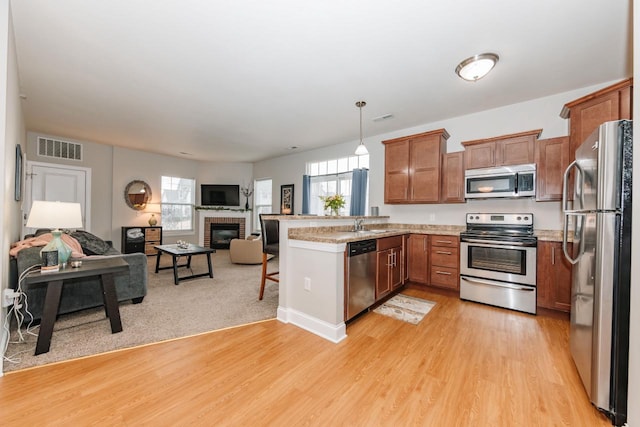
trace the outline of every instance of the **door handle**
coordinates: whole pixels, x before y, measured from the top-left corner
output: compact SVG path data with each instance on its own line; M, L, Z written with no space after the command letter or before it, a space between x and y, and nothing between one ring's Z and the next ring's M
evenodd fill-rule
M435 271L436 274L445 275L449 275L449 276L453 274L450 272L439 271Z
M509 289L529 292L533 292L535 289L535 287L530 287L516 286L508 284L500 284L493 282L486 281L479 279L470 279L465 277L461 277L461 280L472 283L483 285Z
M453 253L449 251L436 251L437 254L441 254L450 255Z

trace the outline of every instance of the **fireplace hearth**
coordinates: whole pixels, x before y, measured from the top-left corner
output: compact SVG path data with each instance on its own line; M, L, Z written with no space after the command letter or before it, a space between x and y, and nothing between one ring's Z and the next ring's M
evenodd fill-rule
M239 238L240 232L240 225L236 223L210 223L210 247L216 249L229 249L231 240L234 239Z

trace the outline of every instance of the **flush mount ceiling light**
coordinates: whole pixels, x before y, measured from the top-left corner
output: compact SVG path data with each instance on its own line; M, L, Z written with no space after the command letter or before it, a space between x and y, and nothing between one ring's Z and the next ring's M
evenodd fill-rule
M355 154L359 156L368 154L368 151L366 147L363 142L362 120L362 107L366 106L366 102L364 101L358 101L355 105L359 108L360 112L360 142L358 146L355 151Z
M484 54L475 55L462 61L456 68L455 73L463 79L469 81L476 81L488 74L498 61L500 57L496 54L492 53L482 53Z

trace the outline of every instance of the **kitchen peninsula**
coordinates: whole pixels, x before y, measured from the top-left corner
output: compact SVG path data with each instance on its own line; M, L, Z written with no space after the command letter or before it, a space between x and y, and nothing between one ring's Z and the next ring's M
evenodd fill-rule
M409 224L391 224L388 216L355 217L339 216L274 215L266 217L280 220L280 242L279 265L280 270L278 320L298 326L333 342L339 342L346 337L346 329L344 312L345 290L345 251L348 243L363 240L417 234L458 235L465 227L458 226ZM364 218L364 230L357 232L351 231L357 218Z

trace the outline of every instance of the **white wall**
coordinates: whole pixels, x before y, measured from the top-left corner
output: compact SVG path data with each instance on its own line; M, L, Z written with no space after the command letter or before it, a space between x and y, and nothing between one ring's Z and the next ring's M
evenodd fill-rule
M111 215L112 195L112 175L113 147L107 145L78 140L57 135L44 134L30 131L27 135L27 143L26 154L29 161L88 168L91 169L91 216L90 220L91 227L90 232L106 239L111 239L112 219ZM83 152L82 161L63 159L55 159L37 155L37 137L44 137L81 144ZM31 185L31 179L27 177L24 185Z
M465 225L465 212L534 212L536 229L560 229L562 220L559 202L535 202L530 200L476 201L459 204L384 205L384 147L380 141L445 127L451 136L447 144L448 152L462 151L461 141L478 139L543 128L541 139L568 135L568 121L558 116L564 104L613 83L605 82L601 84L486 111L365 138L365 142L370 154L370 206L380 206L380 215L391 215L393 222ZM327 147L258 162L254 166L254 178L273 178L274 210L279 206L280 185L295 183L295 213L300 213L302 192L301 180L305 170L305 162L348 156L353 154L358 141L352 141ZM369 120L364 123L364 133L375 134L375 124Z
M10 243L19 239L21 222L20 213L20 203L14 200L15 149L17 144L25 148L25 129L19 92L19 83L15 44L8 0L0 0L0 89L0 132L0 136L2 145L0 151L0 162L4 167L4 173L0 175L0 185L3 190L0 196L0 222L2 226L0 233L0 276L2 280L0 291L9 287L9 252ZM6 309L2 309L0 313L0 331L3 331L0 340L0 349L4 348L5 339L4 328Z

